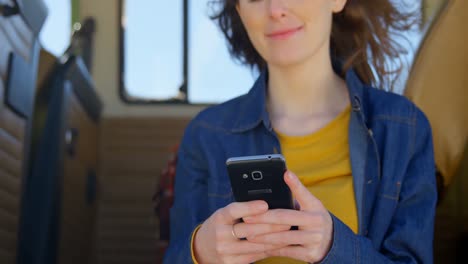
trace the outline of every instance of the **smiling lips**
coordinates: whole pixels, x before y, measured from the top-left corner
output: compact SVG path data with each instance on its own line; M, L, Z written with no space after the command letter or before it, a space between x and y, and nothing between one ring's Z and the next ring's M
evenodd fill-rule
M303 26L299 26L301 27L298 27L282 30L275 31L265 35L268 37L272 39L286 39L290 37L299 31L302 30Z

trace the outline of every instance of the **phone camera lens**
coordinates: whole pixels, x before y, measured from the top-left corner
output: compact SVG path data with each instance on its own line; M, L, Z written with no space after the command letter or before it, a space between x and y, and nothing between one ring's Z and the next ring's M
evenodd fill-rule
M252 176L253 180L262 180L263 178L262 172L260 171L254 171L253 173L252 171Z

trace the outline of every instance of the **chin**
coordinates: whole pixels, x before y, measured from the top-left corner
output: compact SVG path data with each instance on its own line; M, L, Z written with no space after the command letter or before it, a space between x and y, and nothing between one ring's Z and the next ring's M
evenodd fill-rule
M276 67L288 67L300 64L306 60L306 56L300 56L297 54L281 54L281 56L277 56L271 57L268 61L267 59L268 64L269 64Z

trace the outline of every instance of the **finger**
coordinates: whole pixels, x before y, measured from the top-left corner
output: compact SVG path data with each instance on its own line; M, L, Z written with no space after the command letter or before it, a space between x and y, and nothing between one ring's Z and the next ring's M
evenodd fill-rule
M245 223L252 224L268 224L283 225L296 226L303 227L300 229L308 229L313 230L315 226L316 228L322 227L326 220L321 212L311 212L299 211L287 209L276 209L270 210L262 214L243 218Z
M245 237L256 236L264 234L285 231L289 230L292 227L288 225L283 225L261 224L255 224L239 223L234 225L234 231L237 236L237 237L241 237L243 238Z
M218 246L218 253L225 255L235 255L252 254L261 253L267 251L276 249L282 246L287 246L287 244L276 245L270 244L265 244L255 243L244 240L239 240L232 243L225 243Z
M289 247L285 247L273 250L270 250L266 252L268 256L273 257L287 257L308 262L316 262L320 260L314 250L311 250L307 248L300 246L287 246Z
M309 245L313 244L318 243L323 239L323 234L320 232L309 231L295 230L290 230L288 231L284 231L275 233L271 233L252 237L247 237L250 242L262 244L282 245L286 244L287 245L304 245L308 244Z
M244 217L251 216L263 213L268 210L268 204L264 201L251 201L249 202L238 202L232 203L225 207L220 209L220 213L223 219L223 222L227 224L234 224L240 219Z
M293 195L297 200L299 203L302 210L311 210L315 208L317 204L317 202L320 202L316 197L312 195L308 189L301 183L299 179L295 174L290 171L286 171L284 177L284 179L286 183L289 187Z

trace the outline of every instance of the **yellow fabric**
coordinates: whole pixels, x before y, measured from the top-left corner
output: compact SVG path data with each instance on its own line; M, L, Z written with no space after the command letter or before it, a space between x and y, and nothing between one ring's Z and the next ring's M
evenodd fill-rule
M349 107L328 124L315 133L306 136L296 137L288 136L277 132L288 169L295 173L314 196L321 200L325 207L332 213L352 229L356 234L358 227L357 211L354 192L348 142L348 131L351 108ZM305 263L285 258L269 258L255 263L259 264L290 263Z
M191 243L191 252L192 260L194 264L199 264L196 259L195 257L194 250L194 239L197 232L200 228L201 227L201 223L200 225L196 227L192 234Z

